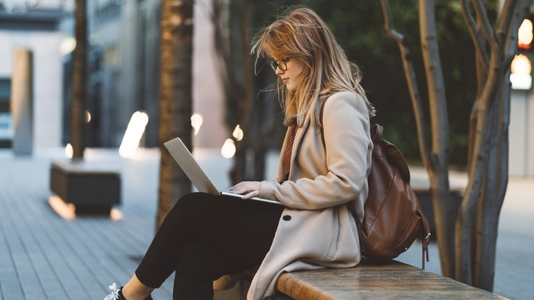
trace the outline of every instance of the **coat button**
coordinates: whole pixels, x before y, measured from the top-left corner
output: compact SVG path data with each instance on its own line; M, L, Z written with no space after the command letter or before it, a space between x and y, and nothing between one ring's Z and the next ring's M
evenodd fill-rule
M291 216L289 215L284 215L283 218L284 221L290 221L291 220Z

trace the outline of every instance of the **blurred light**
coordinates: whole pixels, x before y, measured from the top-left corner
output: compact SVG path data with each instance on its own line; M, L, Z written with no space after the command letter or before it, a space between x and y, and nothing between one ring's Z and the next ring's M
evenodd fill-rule
M67 220L71 220L75 219L75 208L74 204L70 203L65 203L59 196L55 195L49 197L48 202L52 209L61 217Z
M75 49L76 45L76 41L74 38L70 37L63 39L63 40L60 45L60 52L63 56L68 54L72 52Z
M126 158L132 156L135 152L143 135L144 131L149 119L147 114L143 112L137 111L132 116L129 123L122 141L121 145L119 149L119 153L122 157Z
M228 159L233 157L236 151L236 148L233 140L231 139L226 139L226 140L222 148L221 149L221 153L223 157Z
M532 85L532 78L530 75L512 74L510 76L510 80L512 84L512 89L517 90L527 90L531 89Z
M91 115L89 111L86 111L86 121L88 124L91 120Z
M56 195L48 197L48 202L51 207L58 215L64 219L68 220L72 220L76 218L76 208L74 204L70 203L66 203L63 199ZM116 208L111 208L110 213L110 219L114 221L118 221L123 219L123 215L121 211Z
M65 148L65 155L66 153L67 157L72 158L73 156L73 148L71 144L69 143L68 143Z
M110 218L114 221L118 221L122 219L123 219L123 215L121 211L115 208L111 208L110 213Z
M531 73L532 68L531 63L529 59L526 55L520 54L515 56L511 64L511 72L515 74L525 74L530 75Z
M519 28L518 33L518 48L526 50L530 49L532 41L533 41L533 24L529 19L525 19Z
M194 135L197 135L198 131L199 131L201 126L203 122L203 119L201 115L194 113L191 117L191 124L194 129Z
M532 79L531 75L532 67L531 63L527 56L522 54L518 54L520 55L516 55L511 64L511 71L510 80L512 84L512 89L521 90L529 90L532 86Z
M237 141L241 141L243 138L244 134L239 124L235 127L235 128L232 135L233 135L234 139L235 137Z

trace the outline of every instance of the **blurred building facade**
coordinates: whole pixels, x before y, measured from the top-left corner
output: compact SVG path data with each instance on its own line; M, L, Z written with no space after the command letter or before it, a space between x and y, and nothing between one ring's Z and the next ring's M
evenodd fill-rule
M12 133L13 135L10 110L10 100L13 69L13 50L15 46L23 47L33 52L33 145L38 148L59 147L61 143L62 129L62 96L61 92L63 75L62 68L62 58L59 51L62 38L60 24L68 5L59 0L50 0L35 2L12 0L8 1L4 0L0 2L0 147L11 147Z
M509 132L509 174L512 176L527 177L534 177L534 93L532 89L527 90L517 90L512 92Z
M88 13L90 54L89 55L88 110L92 117L88 132L88 147L118 147L121 141L131 116L137 111L144 111L149 115L149 121L141 144L146 147L156 147L158 141L159 89L160 64L159 57L160 35L159 29L161 0L89 0ZM194 145L201 147L220 148L229 134L223 121L224 107L222 86L218 74L213 43L213 30L210 18L210 0L195 1L194 23L193 88L193 112L202 116L203 124L194 139ZM70 117L65 115L65 121Z
M88 64L88 92L87 105L88 117L87 147L119 147L133 112L144 111L150 116L141 146L152 147L157 146L159 103L159 34L160 0L87 0L89 45ZM72 51L74 46L74 0L37 0L30 5L24 0L0 0L0 147L9 147L12 136L11 120L9 110L10 87L12 74L12 52L14 46L22 46L34 51L34 148L63 147L70 141L70 119ZM222 86L218 74L213 43L213 29L210 19L210 0L200 0L195 2L193 73L193 111L203 117L202 125L194 139L194 146L220 148L229 134L224 123L224 108Z

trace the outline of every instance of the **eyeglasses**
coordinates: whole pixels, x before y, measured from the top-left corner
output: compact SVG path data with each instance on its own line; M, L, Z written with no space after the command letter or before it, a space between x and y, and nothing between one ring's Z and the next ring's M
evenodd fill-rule
M286 62L290 60L289 58L283 58L285 59L281 59L274 61L272 61L269 63L272 69L276 72L277 67L278 68L282 71L286 71L287 69L287 67Z

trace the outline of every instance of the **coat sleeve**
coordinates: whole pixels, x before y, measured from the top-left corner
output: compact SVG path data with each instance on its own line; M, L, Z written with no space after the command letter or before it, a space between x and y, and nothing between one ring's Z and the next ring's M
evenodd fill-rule
M361 192L367 193L367 178L371 164L372 143L369 128L370 127L368 110L364 101L354 93L345 92L333 95L326 101L323 114L323 125L325 156L319 157L300 152L296 155L309 155L303 160L312 165L300 164L292 164L292 169L295 165L299 169L298 173L306 175L295 179L291 178L282 184L263 181L260 188L260 197L276 199L289 208L313 210L334 206L359 198ZM321 174L316 174L313 170L308 172L305 168L312 168L314 160L320 160L326 160L326 170ZM323 143L320 130L312 130L305 134L318 135L313 138L319 143Z

